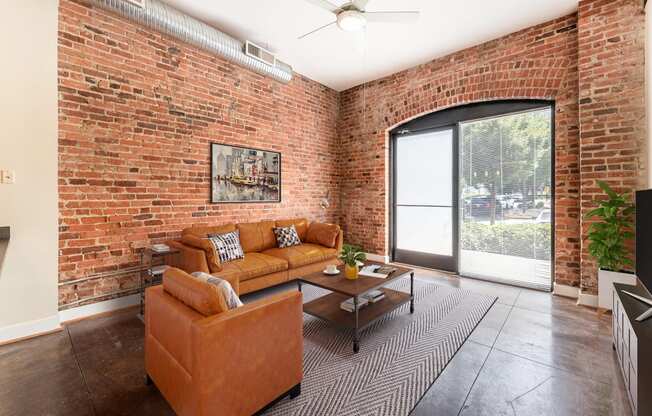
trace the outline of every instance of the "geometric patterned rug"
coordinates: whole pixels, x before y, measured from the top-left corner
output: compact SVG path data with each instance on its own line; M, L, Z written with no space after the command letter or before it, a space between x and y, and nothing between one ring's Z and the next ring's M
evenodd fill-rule
M281 415L358 416L366 415L407 416L492 306L497 298L425 282L415 279L415 314L409 314L409 303L403 306L361 332L360 352L354 355L352 348L352 333L335 328L317 318L304 314L304 375L301 394L295 400L283 399L263 414L271 416ZM329 291L305 284L303 289L305 303ZM404 278L386 286L409 293L409 279Z

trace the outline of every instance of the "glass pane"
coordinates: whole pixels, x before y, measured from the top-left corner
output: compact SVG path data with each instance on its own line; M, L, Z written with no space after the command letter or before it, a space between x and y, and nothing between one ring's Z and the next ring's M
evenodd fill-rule
M436 132L428 133L398 138L396 148L397 171L396 180L396 201L398 205L433 205L452 206L452 155L453 147L452 130L444 130Z
M452 217L453 213L452 208L430 207L414 207L398 206L396 213L396 247L399 249L448 256L453 255L452 242Z
M532 111L461 124L460 136L460 274L518 282L549 288L551 279L551 109Z

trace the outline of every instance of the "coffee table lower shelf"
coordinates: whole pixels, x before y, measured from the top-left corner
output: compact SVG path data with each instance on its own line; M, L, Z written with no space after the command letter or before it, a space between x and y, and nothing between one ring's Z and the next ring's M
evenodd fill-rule
M352 297L337 293L331 293L304 304L303 308L304 312L311 315L329 322L339 327L356 330L355 313L345 311L340 308L340 303ZM385 288L380 289L385 293L385 298L375 303L371 303L359 310L357 330L361 330L403 305L410 302L411 298L410 294Z

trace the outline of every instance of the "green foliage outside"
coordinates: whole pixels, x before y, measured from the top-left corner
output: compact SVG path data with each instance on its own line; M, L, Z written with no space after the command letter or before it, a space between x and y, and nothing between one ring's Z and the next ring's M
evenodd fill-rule
M599 207L587 213L585 218L599 218L598 222L592 223L589 229L588 238L590 242L589 247L589 252L597 261L601 268L613 271L620 271L625 267L632 267L633 263L626 245L627 241L634 239L632 218L635 212L635 208L631 201L631 194L620 194L614 191L604 181L598 181L598 185L607 194L607 199L596 201Z
M550 195L551 185L551 117L549 109L544 109L483 120L464 124L461 131L460 144L460 187L463 199L468 199L478 192L488 195L492 198L494 208L496 195L521 194L531 207L535 207L535 199ZM495 211L490 214L490 222L495 223Z
M466 222L461 224L461 249L466 250L477 251L543 260L551 260L551 228L549 223L522 223L518 224L498 223L493 225L473 222Z

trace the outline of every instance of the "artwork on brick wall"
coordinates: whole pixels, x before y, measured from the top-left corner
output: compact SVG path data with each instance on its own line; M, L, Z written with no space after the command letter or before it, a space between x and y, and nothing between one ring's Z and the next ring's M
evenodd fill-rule
M216 203L257 202L281 202L281 154L277 152L236 146L213 143L211 147L211 202Z

